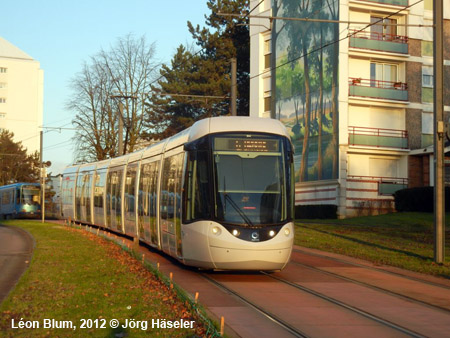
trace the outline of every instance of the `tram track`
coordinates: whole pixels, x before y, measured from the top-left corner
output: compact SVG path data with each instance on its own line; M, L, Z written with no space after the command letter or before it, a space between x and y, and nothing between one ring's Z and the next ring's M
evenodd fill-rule
M291 260L290 263L299 266L336 278L365 287L369 288L378 292L381 292L385 294L406 300L424 306L441 311L446 313L450 313L450 309L433 304L396 292L383 288L352 278L347 277L342 275L321 269L305 264L295 261Z
M301 285L292 282L280 277L261 271L261 274L278 281L305 292L334 304L347 310L349 310L359 315L383 325L390 328L398 331L411 337L421 338L425 337L425 336L384 319L345 303L321 293Z
M311 252L299 249L295 246L292 251L303 254L322 258L349 265L383 273L390 275L396 276L402 278L412 281L423 283L428 285L441 288L446 290L450 290L450 286L445 285L427 280L413 277L409 275L404 274L393 271L380 268L377 268L373 266L361 264L342 259L337 258L326 255Z
M310 298L316 298L331 305L320 306L315 309L323 308L317 315L323 318L325 325L337 325L333 323L327 323L327 318L341 312L345 319L349 317L343 313L352 313L356 324L348 324L348 318L344 321L343 326L348 325L356 332L365 325L369 331L372 326L377 328L377 332L387 330L397 336L422 337L428 336L427 331L409 321L398 320L397 316L391 317L383 312L372 311L370 307L360 307L361 303L354 303L347 298L343 298L335 293L329 294L326 288L322 288L320 283L330 281L329 277L336 278L342 281L369 288L374 292L380 293L406 301L415 301L416 306L426 306L432 310L439 310L445 316L449 315L449 310L409 298L393 292L319 268L314 267L313 261L301 262L300 255L290 261L291 268L272 274L261 272L250 274L218 272L195 272L196 276L203 280L213 288L217 288L248 309L248 313L253 312L255 317L266 318L267 324L278 328L279 332L286 332L285 336L304 337L310 337L323 334L319 325L319 331L314 328L315 323L309 317L305 319L305 313L308 317L315 305L299 302L306 297L302 294L308 294ZM304 274L310 275L307 271L311 271L312 280L307 277L306 282L318 282L318 288L303 284L298 282L295 275ZM370 268L370 266L333 258L326 255L312 254L318 257L330 259L361 268ZM278 296L269 296L270 293L276 293L282 296L285 291L291 288L294 296L280 299L280 307L273 305ZM260 288L266 292L261 298L256 298L256 290ZM294 310L290 316L286 309L298 309L298 313ZM297 252L310 255L307 251L293 249ZM338 325L335 331L331 330L326 332L342 332ZM233 328L237 321L235 319L228 323L234 322L229 328ZM248 295L245 287L253 289ZM403 274L394 274L395 276L405 278ZM418 283L423 281L416 278L411 278ZM386 272L382 269L373 268L377 271ZM440 286L440 284L430 283L434 286ZM323 274L324 278L316 274ZM171 272L174 268L168 268ZM337 279L337 285L341 284ZM237 309L241 305L235 305ZM214 307L218 305L208 305Z
M285 279L260 270L259 275L275 280L288 286L313 296L319 298L340 308L351 312L366 319L393 330L406 336L420 338L426 337L426 336L390 321L353 306L345 303L337 299ZM240 292L236 291L222 283L216 279L204 273L202 276L221 290L233 295L245 304L249 306L275 323L282 327L290 333L297 337L310 337L305 332L284 320L280 319L280 315L276 314L271 311L265 309L264 305L259 305L247 298Z
M303 338L310 337L285 321L278 317L272 313L264 309L260 306L242 296L242 295L214 279L202 272L202 276L211 283L220 289L234 296L244 303L252 308L265 317L270 320L274 323L280 326L291 334L296 337Z

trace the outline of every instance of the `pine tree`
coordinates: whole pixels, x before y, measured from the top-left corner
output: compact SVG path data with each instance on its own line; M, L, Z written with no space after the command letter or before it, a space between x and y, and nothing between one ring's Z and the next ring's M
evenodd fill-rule
M0 134L0 186L20 182L38 182L39 178L40 165L38 152L28 155L26 149L22 146L21 142L14 142L14 136L13 132L3 131Z

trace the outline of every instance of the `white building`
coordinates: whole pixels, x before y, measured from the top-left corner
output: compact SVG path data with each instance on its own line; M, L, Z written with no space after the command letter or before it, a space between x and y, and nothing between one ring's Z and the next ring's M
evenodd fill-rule
M266 0L262 3L252 0L250 6L252 14L267 18L251 18L250 116L279 118L289 130L296 150L296 205L331 204L338 206L338 216L346 217L393 210L393 193L401 188L433 185L432 165L433 161L429 147L433 142L432 92L433 88L432 27L433 20L432 0L417 1L409 0L347 0L329 1L325 0L303 1ZM445 65L444 82L450 78L450 1L444 0ZM445 86L444 101L447 121L450 114L450 86ZM321 23L308 21L270 20L266 17L278 17L326 20Z
M23 146L31 153L40 150L40 131L39 127L43 125L43 71L40 67L40 63L6 40L0 37L0 129L14 132L14 142L21 141Z

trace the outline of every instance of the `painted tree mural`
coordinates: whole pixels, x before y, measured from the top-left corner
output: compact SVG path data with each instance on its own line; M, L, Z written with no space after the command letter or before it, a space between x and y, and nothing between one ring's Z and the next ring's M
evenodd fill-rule
M275 114L286 126L290 132L295 148L296 182L332 179L336 179L338 174L338 43L332 43L338 40L338 23L282 20L274 20L278 23L273 26L272 41L274 60L273 76L275 84ZM278 17L323 19L330 20L338 20L338 1L330 0L273 0L273 8Z

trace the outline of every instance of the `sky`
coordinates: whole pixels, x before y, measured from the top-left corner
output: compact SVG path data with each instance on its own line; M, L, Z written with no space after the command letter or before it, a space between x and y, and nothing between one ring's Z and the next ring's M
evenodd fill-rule
M73 113L65 107L71 95L70 81L81 69L83 63L103 49L108 50L118 39L131 33L138 38L144 35L149 43L155 42L156 48L156 60L168 64L179 45L193 42L187 28L187 21L205 26L205 14L210 13L205 0L129 0L125 1L111 0L17 0L2 2L1 6L0 35L39 62L44 72L44 127L55 127L72 128ZM43 153L43 160L52 162L49 172L55 175L62 172L65 166L72 164L74 145L72 138L75 133L71 129L52 130L44 128Z

